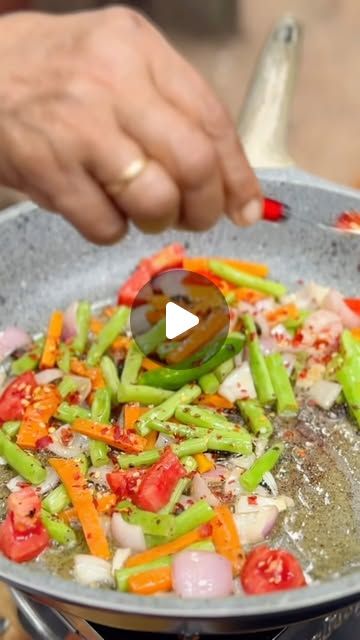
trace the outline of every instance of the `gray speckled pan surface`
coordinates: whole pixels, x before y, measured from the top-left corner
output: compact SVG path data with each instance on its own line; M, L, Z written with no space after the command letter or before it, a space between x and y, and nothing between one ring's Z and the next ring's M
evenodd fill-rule
M273 276L293 286L299 279L312 280L337 287L346 294L360 296L360 237L337 233L297 221L296 214L311 221L329 222L344 209L360 208L360 194L313 178L296 170L260 172L265 194L290 204L295 215L290 222L281 226L263 223L252 229L237 229L225 220L208 233L200 235L170 232L160 236L144 236L133 229L123 243L110 248L99 248L89 244L58 216L46 214L28 203L0 215L0 327L10 323L17 323L33 332L43 327L50 311L56 307L63 307L79 296L93 300L104 299L114 295L117 288L139 259L174 239L188 243L190 252L222 255L268 262ZM360 577L358 573L346 576L301 590L270 596L195 602L164 598L139 598L122 594L89 589L10 562L0 557L0 577L25 591L35 593L47 601L90 619L102 620L119 627L143 629L212 632L274 625L323 612L345 602L358 599L360 592Z

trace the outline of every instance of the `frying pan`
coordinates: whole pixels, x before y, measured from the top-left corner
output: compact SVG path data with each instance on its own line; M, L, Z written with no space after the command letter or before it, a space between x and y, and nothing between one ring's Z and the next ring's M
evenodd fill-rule
M276 166L257 171L266 195L292 205L293 216L290 222L280 226L266 223L247 229L237 229L224 219L212 230L201 235L169 231L160 236L144 236L132 228L120 246L101 248L89 244L59 216L46 214L30 202L19 204L0 215L0 324L15 323L35 331L44 326L52 308L65 306L80 295L95 301L110 298L138 260L174 240L186 243L191 253L221 254L268 262L275 277L294 287L299 277L308 280L314 279L338 288L345 294L359 293L360 251L359 238L316 226L316 221L327 223L333 215L346 209L360 209L360 193L322 180L292 167L286 149L286 127L300 39L300 30L297 22L288 17L276 27L264 49L243 111L240 129L251 160L259 166ZM90 588L51 575L40 568L18 565L0 557L0 578L13 587L69 614L124 629L182 633L229 633L277 626L323 614L360 599L360 574L358 570L298 590L256 597L236 597L212 600L190 601L167 597L142 597Z

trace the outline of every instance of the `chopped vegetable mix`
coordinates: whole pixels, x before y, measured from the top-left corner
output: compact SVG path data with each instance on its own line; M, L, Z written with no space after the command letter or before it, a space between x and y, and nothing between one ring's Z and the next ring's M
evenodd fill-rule
M310 570L306 578L299 560L287 548L270 548L274 527L281 531L288 510L298 508L291 496L279 494L279 486L293 459L300 466L311 453L311 432L307 432L306 446L298 447L296 425L305 406L322 411L345 410L355 433L360 426L360 300L312 284L291 295L282 283L269 279L269 268L264 264L233 258L187 256L184 246L175 243L142 260L118 292L118 306L104 307L96 314L87 300L76 301L67 311L54 310L44 331L44 336L14 352L5 364L6 377L0 393L0 457L11 478L6 487L7 500L0 523L0 552L17 563L49 558L49 554L70 554L73 561L72 577L82 583L104 586L142 596L170 592L185 597L213 597L233 594L239 581L247 595L304 587L313 577ZM156 289L152 298L139 302L138 295L149 280L173 268L189 270L183 281L184 290L200 296L195 305L204 322L173 340L167 339L163 314L170 292ZM140 337L130 333L130 305L147 304L147 325ZM221 291L229 308L229 316L212 307L211 290L206 296L206 280ZM216 339L230 317L230 330L221 342ZM87 571L86 558L95 561ZM183 305L190 304L184 293Z

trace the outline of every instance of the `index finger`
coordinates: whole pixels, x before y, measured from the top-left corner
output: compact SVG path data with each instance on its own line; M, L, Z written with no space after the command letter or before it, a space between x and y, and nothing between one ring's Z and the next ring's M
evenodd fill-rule
M251 224L262 218L263 207L261 189L256 177L248 162L233 122L226 108L216 96L201 76L179 55L169 47L171 54L171 62L166 55L166 64L163 56L157 56L152 62L154 69L153 77L157 87L165 99L174 104L194 121L198 123L211 140L216 151L219 165L223 178L226 196L226 212L236 224Z

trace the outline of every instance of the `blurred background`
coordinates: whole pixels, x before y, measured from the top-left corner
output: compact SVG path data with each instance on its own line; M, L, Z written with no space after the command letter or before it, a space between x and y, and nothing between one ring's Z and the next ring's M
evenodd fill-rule
M360 18L359 3L355 0L280 0L270 2L252 0L131 0L126 3L147 13L164 31L181 52L203 73L229 106L234 116L238 113L257 55L271 27L282 14L291 12L303 22L305 29L304 51L292 114L290 136L290 150L298 165L321 176L360 188L360 93L358 87L360 72ZM28 8L56 12L81 10L111 4L97 0L0 0L1 12Z

